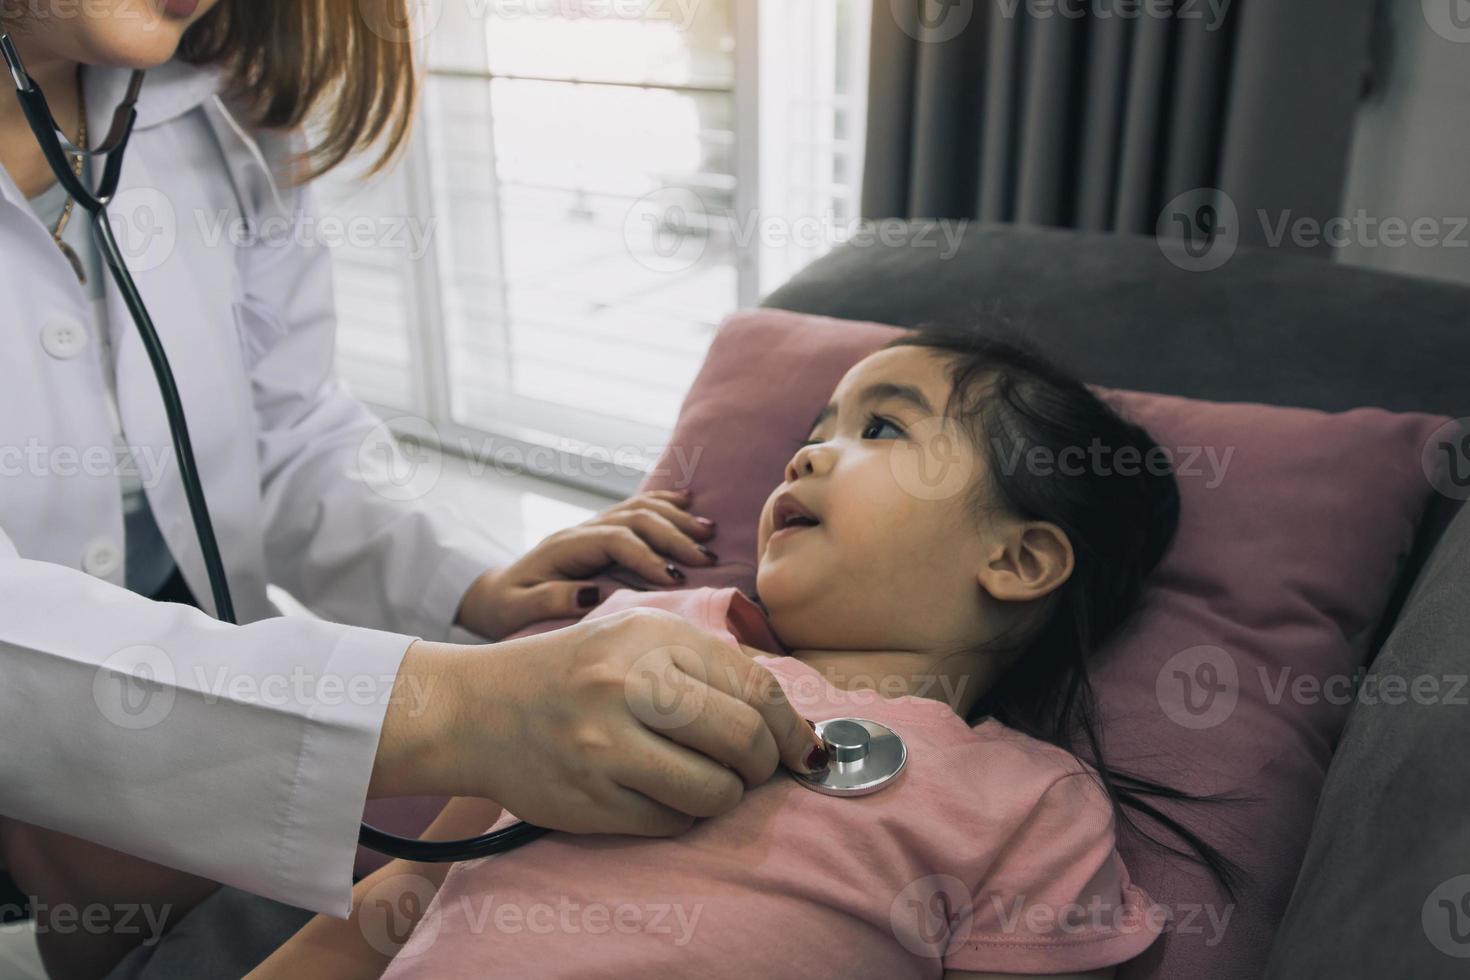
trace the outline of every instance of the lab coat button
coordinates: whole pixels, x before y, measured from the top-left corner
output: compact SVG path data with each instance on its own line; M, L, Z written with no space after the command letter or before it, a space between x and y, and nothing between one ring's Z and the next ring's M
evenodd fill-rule
M98 538L87 545L83 555L82 568L85 572L99 578L108 578L118 571L122 562L122 550L109 538Z
M41 332L41 342L44 349L52 357L63 360L73 358L85 349L88 339L87 333L83 325L74 319L53 319L45 325Z

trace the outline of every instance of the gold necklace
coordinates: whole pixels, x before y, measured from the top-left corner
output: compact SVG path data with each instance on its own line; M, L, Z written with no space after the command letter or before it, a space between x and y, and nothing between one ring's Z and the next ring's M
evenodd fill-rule
M69 262L80 283L86 285L87 279L82 261L74 249L64 241L62 237L75 209L75 199L69 194L61 214L51 234L56 245ZM87 130L83 92L79 71L77 83L78 127L79 134L75 145L84 148L87 144ZM82 179L84 163L84 157L80 154L75 154L71 161L72 169L78 180Z

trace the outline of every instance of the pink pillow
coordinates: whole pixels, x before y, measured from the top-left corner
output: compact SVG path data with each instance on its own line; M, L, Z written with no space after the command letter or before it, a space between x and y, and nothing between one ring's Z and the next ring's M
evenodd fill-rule
M1182 505L1177 537L1149 582L1133 625L1099 652L1093 676L1101 709L1110 762L1198 794L1218 792L1249 796L1249 802L1161 806L1239 863L1246 875L1235 905L1193 865L1124 839L1123 854L1135 878L1174 915L1169 934L1119 973L1119 978L1158 977L1258 978L1299 869L1325 773L1350 710L1353 675L1363 660L1357 641L1377 623L1433 489L1421 466L1420 448L1445 418L1364 408L1338 414L1254 404L1213 403L1163 395L1098 390L1103 398L1173 452Z
M1233 908L1198 866L1125 838L1121 847L1133 878L1174 915L1163 938L1118 977L1257 978L1296 877L1326 766L1349 710L1343 687L1362 660L1350 640L1375 623L1432 489L1420 466L1420 448L1444 418L1364 409L1338 414L1251 404L1225 404L1098 388L1099 395L1151 432L1178 468L1182 516L1175 543L1155 572L1131 626L1097 655L1093 679L1102 707L1110 763L1195 793L1236 792L1253 801L1177 808L1174 813L1244 868L1247 877ZM772 310L737 313L722 326L683 406L665 457L644 489L679 486L672 448L703 449L689 483L697 512L718 520L721 566L688 570L687 587L732 585L753 590L757 512L809 424L847 368L903 330ZM536 624L523 634L558 628L571 619Z

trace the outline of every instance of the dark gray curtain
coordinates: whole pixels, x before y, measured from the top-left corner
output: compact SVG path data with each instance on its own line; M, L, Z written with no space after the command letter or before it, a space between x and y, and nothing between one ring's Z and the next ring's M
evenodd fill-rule
M1241 244L1268 242L1263 224L1310 217L1322 222L1339 213L1355 111L1368 77L1373 0L938 0L873 0L869 101L862 211L866 217L946 217L1152 234L1166 205L1180 195L1203 187L1225 192L1238 210ZM1121 12L1162 10L1170 15L1119 16Z

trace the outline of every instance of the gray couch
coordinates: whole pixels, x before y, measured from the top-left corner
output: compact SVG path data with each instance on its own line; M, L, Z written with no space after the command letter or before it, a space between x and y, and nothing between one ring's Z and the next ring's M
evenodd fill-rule
M766 298L765 306L914 327L930 322L1012 321L1091 383L1215 400L1259 402L1334 410L1363 406L1470 417L1470 287L1384 274L1262 250L1241 249L1214 272L1189 272L1170 262L1152 239L975 224L951 255L942 235L913 235L902 245L843 245ZM1319 803L1309 848L1269 958L1270 978L1470 977L1470 758L1470 706L1364 703L1356 706L1337 749ZM1436 493L1369 653L1373 669L1445 677L1470 673L1470 510L1454 497Z

